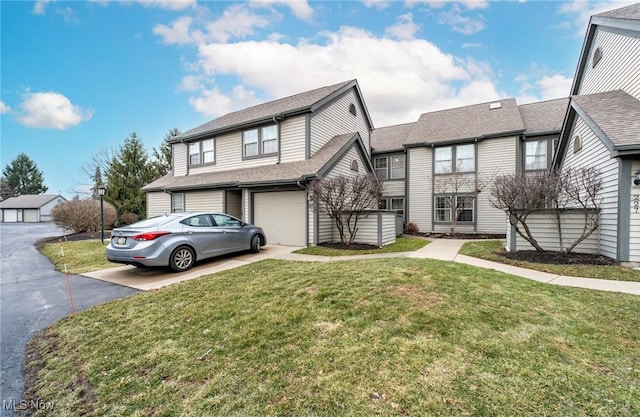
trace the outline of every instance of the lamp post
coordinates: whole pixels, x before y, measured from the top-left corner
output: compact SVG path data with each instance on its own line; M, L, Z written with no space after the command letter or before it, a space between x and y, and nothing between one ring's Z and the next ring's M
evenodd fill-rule
M98 193L100 197L100 205L101 227L101 244L104 244L104 216L103 203L103 199L106 189L105 185L100 185L98 188Z

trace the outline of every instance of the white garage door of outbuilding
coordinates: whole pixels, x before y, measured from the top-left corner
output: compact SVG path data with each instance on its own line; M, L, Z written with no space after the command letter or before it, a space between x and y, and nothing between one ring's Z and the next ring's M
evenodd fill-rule
M18 222L18 210L16 209L4 209L3 212L3 221L8 223L11 222Z
M305 237L306 195L306 191L287 191L285 192L272 192L258 193L254 194L254 223L264 229L269 244L274 244L294 246L306 246Z
M39 215L39 210L37 209L24 209L23 214L24 219L22 220L25 222L39 222L39 218L38 213Z

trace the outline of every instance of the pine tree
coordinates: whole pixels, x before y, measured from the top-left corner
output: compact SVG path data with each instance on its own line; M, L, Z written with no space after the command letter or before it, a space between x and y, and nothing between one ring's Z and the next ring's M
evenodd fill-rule
M10 163L3 169L3 174L8 184L14 191L15 195L30 194L40 194L45 192L49 189L44 183L43 175L34 162L26 154L21 153Z
M1 201L14 196L15 192L4 177L0 177L0 201Z
M132 132L112 158L105 173L106 179L106 187L105 200L111 203L116 207L119 214L134 213L142 218L146 218L146 194L140 189L153 180L156 171L155 167L151 164L146 150L135 132Z
M173 138L178 136L181 134L180 130L176 128L172 128L165 136L162 143L158 149L153 148L153 164L156 171L154 180L167 174L172 167L172 146L169 141Z
M94 185L93 186L91 190L92 190L92 198L95 199L100 199L98 190L100 186L104 186L104 183L102 178L102 174L100 166L96 166L95 171L95 172L91 177L92 180Z

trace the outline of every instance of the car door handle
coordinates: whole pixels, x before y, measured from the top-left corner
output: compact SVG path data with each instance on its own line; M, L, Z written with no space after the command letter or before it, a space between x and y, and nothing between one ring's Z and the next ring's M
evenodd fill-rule
M191 231L187 231L186 234L191 235L194 233Z

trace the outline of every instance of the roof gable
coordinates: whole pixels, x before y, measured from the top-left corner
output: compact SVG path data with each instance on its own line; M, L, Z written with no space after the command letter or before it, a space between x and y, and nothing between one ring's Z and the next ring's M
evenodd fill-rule
M422 114L406 140L406 144L449 142L455 141L479 139L502 136L506 134L517 134L525 130L515 99L511 98L484 103Z
M194 139L240 128L246 126L262 123L293 115L316 111L329 103L350 89L355 88L365 112L368 123L373 126L359 87L356 80L351 80L319 88L254 106L226 114L218 118L187 131L172 139L172 142Z
M5 209L36 209L41 207L55 199L60 198L65 201L67 200L60 195L49 195L43 194L41 195L22 195L14 197L9 198L0 202L0 208Z

